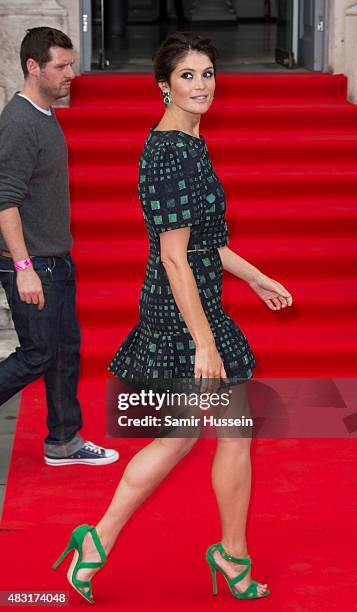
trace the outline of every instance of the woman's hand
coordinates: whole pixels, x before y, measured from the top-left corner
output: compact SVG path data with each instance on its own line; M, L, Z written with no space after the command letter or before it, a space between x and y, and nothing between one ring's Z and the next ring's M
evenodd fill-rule
M212 392L219 388L221 382L220 378L227 379L227 377L223 362L214 342L200 346L196 346L194 375L197 383L198 383L201 376L203 380L200 389L203 392Z
M254 280L248 283L253 290L266 304L271 310L278 310L287 306L291 306L293 301L292 296L285 288L283 285L262 273L260 273Z

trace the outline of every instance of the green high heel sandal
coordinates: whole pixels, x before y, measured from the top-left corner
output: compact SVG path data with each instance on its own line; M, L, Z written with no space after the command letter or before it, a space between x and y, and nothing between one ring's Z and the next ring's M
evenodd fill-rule
M107 557L94 526L82 525L72 531L68 546L52 567L52 569L56 569L66 556L71 550L75 551L71 564L67 573L67 577L72 587L89 602L94 604L91 583L90 581L82 581L77 579L77 574L80 569L102 567L106 561ZM85 535L89 532L91 533L93 540L101 559L101 562L82 562L82 546ZM85 591L81 590L83 589L88 589Z
M221 543L217 543L208 548L206 554L206 558L211 570L213 586L213 594L217 596L217 585L216 572L217 570L222 573L228 584L232 595L238 599L246 600L264 597L271 593L268 589L261 595L258 594L258 582L252 580L250 584L246 590L242 592L238 592L234 587L234 585L243 579L249 571L251 564L251 557L236 558L227 554L224 549ZM229 578L226 573L216 562L213 556L214 550L218 550L223 558L232 562L242 565L246 565L246 568L234 578Z

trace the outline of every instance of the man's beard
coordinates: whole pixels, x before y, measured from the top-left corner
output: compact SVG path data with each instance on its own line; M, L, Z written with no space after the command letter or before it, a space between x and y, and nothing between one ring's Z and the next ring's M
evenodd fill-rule
M50 86L48 86L46 82L41 82L39 85L39 90L42 95L48 99L54 101L65 97L68 96L69 92L69 87L68 89L64 87L65 86L55 88Z

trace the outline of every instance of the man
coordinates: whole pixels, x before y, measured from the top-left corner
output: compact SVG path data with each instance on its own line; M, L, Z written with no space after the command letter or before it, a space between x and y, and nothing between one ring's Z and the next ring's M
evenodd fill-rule
M40 376L44 375L48 413L47 421L48 431L44 446L46 463L53 466L75 464L103 465L117 461L120 455L115 450L101 448L77 435L82 426L81 410L77 395L80 354L80 333L75 311L75 269L70 253L71 246L67 151L66 142L51 105L57 100L68 95L71 82L75 75L73 71L74 55L72 42L65 34L53 28L38 27L29 30L22 41L20 55L24 78L23 90L16 93L4 109L0 119L0 279L7 295L20 345L9 357L0 363L0 405Z

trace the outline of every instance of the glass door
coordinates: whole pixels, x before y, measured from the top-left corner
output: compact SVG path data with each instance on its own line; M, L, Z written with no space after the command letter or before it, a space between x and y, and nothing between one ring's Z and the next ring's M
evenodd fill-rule
M294 68L297 63L293 49L294 17L294 0L278 0L277 7L277 40L275 52L275 58L276 62L283 65L288 68Z

